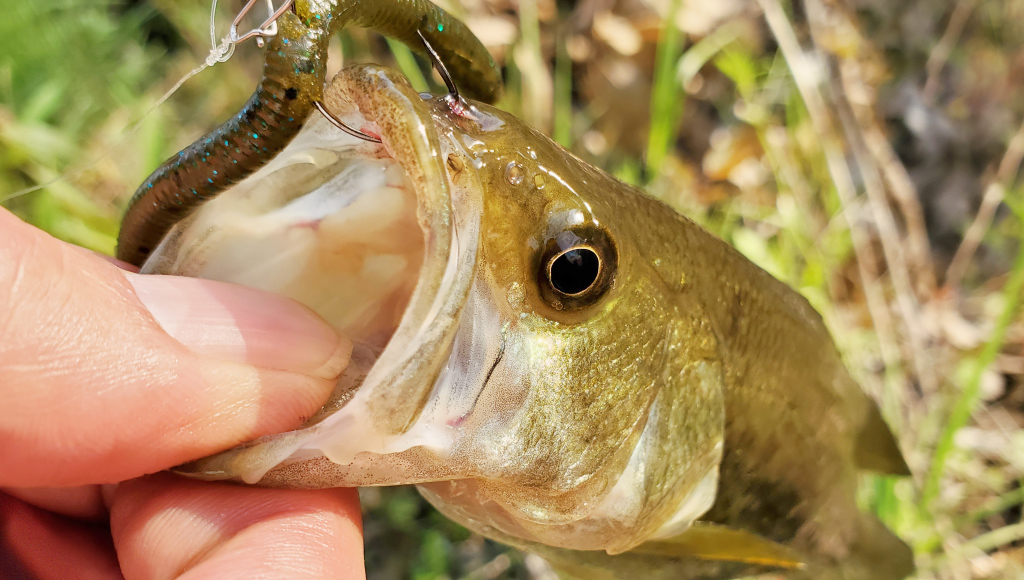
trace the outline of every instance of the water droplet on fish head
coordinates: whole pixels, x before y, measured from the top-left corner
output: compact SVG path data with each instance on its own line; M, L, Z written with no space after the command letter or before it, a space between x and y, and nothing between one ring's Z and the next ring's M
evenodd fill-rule
M538 173L534 177L534 183L537 190L545 188L546 182L543 174Z
M520 185L523 181L525 173L521 165L513 161L508 163L505 170L505 178L508 183L514 186Z

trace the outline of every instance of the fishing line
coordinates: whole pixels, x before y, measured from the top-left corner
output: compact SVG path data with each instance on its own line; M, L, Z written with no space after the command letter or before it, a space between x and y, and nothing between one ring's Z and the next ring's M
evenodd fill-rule
M68 171L49 181L16 191L0 198L0 204L11 200L52 186L63 181L68 181L73 177L77 178L111 156L114 151L140 130L144 121L149 117L188 81L206 69L220 63L226 62L233 56L237 42L237 37L233 30L226 34L218 44L216 30L216 13L218 0L212 0L209 26L211 45L210 51L203 63L184 75L168 90L139 118L127 126L125 133L117 142L107 148L106 152L83 167L72 171Z

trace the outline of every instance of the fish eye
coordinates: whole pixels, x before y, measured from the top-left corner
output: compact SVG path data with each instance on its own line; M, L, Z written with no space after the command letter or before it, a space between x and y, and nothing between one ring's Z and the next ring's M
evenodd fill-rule
M554 289L568 296L575 296L587 291L597 280L602 266L600 258L592 248L585 246L580 246L568 249L553 257L548 264L548 278Z
M591 304L601 297L613 281L616 262L616 250L604 229L592 228L576 228L559 233L549 239L540 259L538 279L542 298L557 310L577 309Z

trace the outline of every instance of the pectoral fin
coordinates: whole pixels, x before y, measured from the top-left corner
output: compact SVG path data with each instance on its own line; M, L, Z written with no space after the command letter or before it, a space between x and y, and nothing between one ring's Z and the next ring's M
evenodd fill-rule
M797 552L785 546L751 533L719 525L697 522L682 534L670 538L648 541L631 550L631 553L671 557L690 557L708 560L725 561L771 566L788 569L798 569L806 567L804 561Z
M901 476L907 476L911 474L894 437L876 405L870 403L868 412L862 424L855 443L855 461L858 468L873 471L880 473Z

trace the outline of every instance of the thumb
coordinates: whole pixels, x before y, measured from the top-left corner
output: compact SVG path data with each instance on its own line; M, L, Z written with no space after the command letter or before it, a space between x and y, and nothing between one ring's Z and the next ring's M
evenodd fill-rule
M0 486L59 486L118 481L157 471L230 447L258 436L295 428L323 403L348 360L352 346L311 311L285 298L224 283L175 277L134 275L78 248L56 240L0 209L0 392Z

